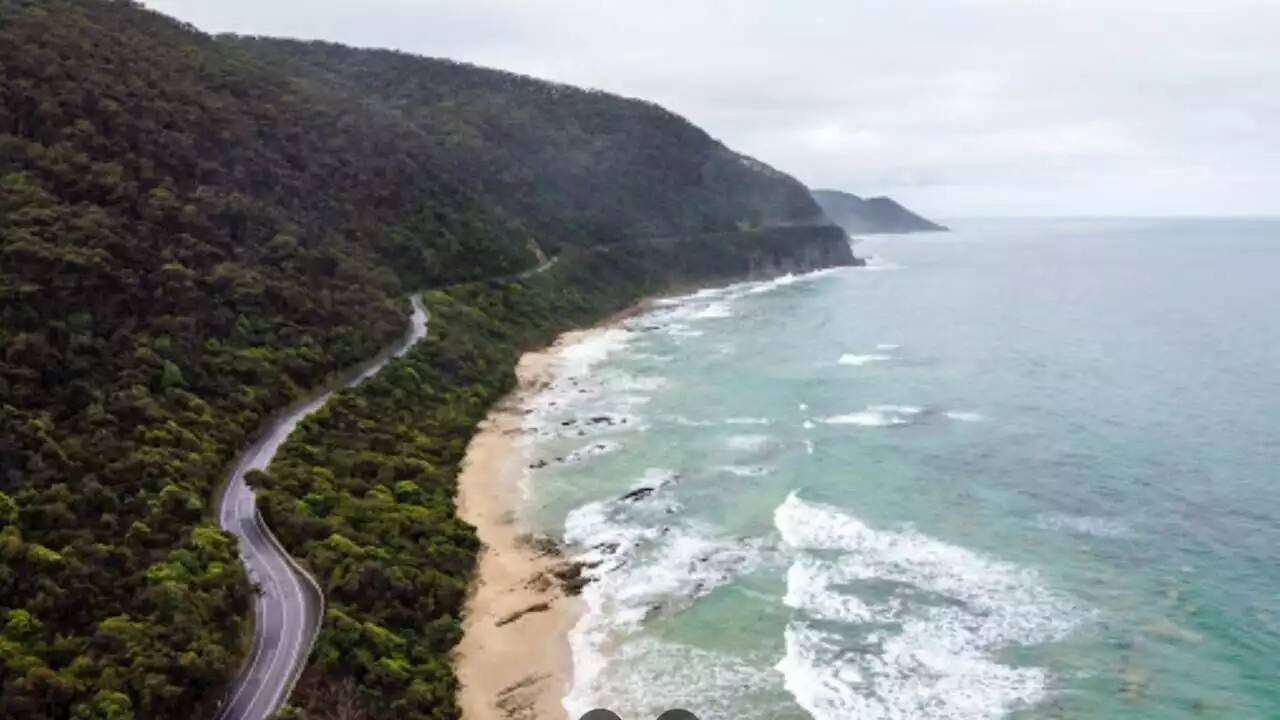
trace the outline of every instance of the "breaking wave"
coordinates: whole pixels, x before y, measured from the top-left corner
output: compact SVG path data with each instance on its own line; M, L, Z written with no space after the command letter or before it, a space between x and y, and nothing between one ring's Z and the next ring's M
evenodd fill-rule
M909 530L876 530L841 510L800 500L794 493L775 510L775 524L785 546L797 554L787 574L786 604L797 612L785 630L785 655L775 668L784 675L786 689L814 718L940 718L961 720L995 718L1042 700L1048 677L1043 669L1001 663L1001 651L1012 647L1034 645L1060 639L1081 621L1083 615L1069 600L1046 588L1035 573ZM838 635L822 625L837 622L844 627Z

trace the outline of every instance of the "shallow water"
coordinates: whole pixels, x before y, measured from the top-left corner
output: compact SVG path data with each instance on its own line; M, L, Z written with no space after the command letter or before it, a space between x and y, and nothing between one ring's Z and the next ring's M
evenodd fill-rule
M575 717L590 706L607 705L627 717L655 717L661 709L683 706L706 718L1259 718L1280 717L1280 443L1280 295L1271 276L1280 265L1280 223L1264 221L1065 221L977 223L947 235L878 239L858 246L873 267L736 286L663 302L651 312L569 351L562 380L537 400L535 455L554 462L526 480L531 516L600 563L584 595L588 610L574 633L575 687L566 703ZM620 497L641 486L656 490L632 502Z

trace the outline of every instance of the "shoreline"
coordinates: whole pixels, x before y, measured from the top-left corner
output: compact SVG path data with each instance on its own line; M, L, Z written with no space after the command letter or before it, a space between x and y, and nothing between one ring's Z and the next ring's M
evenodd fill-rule
M555 380L559 352L644 310L652 303L646 299L589 328L564 332L549 347L524 353L516 365L517 388L493 406L468 446L459 478L456 504L458 517L474 526L482 546L466 607L462 639L454 650L454 662L459 684L458 702L465 720L560 720L568 716L563 704L571 686L573 666L570 633L582 613L582 602L564 589L564 569L575 564L561 555L560 548L522 520L520 481L529 463L529 446L524 440L525 409L530 400Z
M462 624L463 636L453 652L454 669L459 683L458 704L464 720L564 720L569 717L564 702L572 686L574 661L570 635L585 611L583 600L563 588L576 580L582 565L563 555L563 546L522 519L521 481L531 461L529 445L525 442L524 421L530 401L555 381L560 370L555 362L560 352L654 309L661 300L736 283L726 283L673 288L646 296L590 326L561 333L549 346L525 352L516 363L517 387L492 406L469 444L458 477L456 516L474 526L481 546Z

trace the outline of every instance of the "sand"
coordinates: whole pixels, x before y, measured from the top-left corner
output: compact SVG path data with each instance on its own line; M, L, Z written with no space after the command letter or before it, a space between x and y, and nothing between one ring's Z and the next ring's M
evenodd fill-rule
M557 350L580 341L593 330L565 333L551 349L524 354L517 367L518 389L493 408L469 446L459 478L458 516L475 526L483 546L463 628L465 636L455 651L455 665L461 685L459 701L465 720L562 720L568 716L561 702L570 688L573 660L567 636L580 615L578 599L567 596L548 571L566 560L541 552L529 544L529 528L521 521L519 480L529 462L522 438L524 411L528 399L553 380Z

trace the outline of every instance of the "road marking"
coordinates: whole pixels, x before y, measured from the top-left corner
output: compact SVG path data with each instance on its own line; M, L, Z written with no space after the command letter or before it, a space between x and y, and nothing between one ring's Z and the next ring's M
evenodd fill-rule
M266 644L263 635L264 626L262 620L266 614L265 607L266 603L265 594L256 596L255 605L259 605L258 621L254 629L254 649L249 663L242 674L242 681L218 717L223 717L232 710L245 689L247 680L253 677L254 670L261 661ZM253 559L243 549L241 553L247 574ZM223 511L229 506L236 507L228 501L228 498L224 498ZM246 537L232 531L240 540L247 540ZM242 480L238 475L233 481L233 486L238 479L242 484ZM271 580L270 571L263 573Z
M306 601L297 578L286 563L281 562L281 566L289 580L297 602L297 606L301 611L294 619L298 621L293 623L295 631L292 635L294 640L291 646L289 656L291 660L290 667L304 660L299 657L304 634L301 630L301 619L306 613ZM267 711L271 710L279 703L285 700L279 696L285 691L285 683L281 683L272 696ZM281 607L282 625L288 625L289 616ZM292 676L291 670L287 666L286 671ZM251 707L256 699L256 693ZM298 658L295 663L294 658Z
M260 440L246 452L240 465L235 468L220 500L219 523L223 530L232 533L242 542L241 555L246 572L256 563L275 592L274 597L264 591L256 600L255 646L248 665L241 674L235 691L218 716L218 720L236 720L265 718L275 706L286 702L295 682L295 671L300 674L305 657L300 657L303 645L315 638L307 630L308 610L302 580L310 582L318 594L319 612L323 613L324 601L323 592L313 577L297 564L267 526L256 507L256 495L244 478L250 471L266 469L279 450L304 418L323 407L336 390L328 390L277 421ZM381 370L393 358L401 357L425 338L429 315L416 292L409 296L413 309L409 330L402 345L393 346L392 354L375 363L343 387L355 387ZM267 615L276 607L280 616L280 637L275 648L268 649L266 641ZM296 622L290 625L291 615L277 579L279 570L288 578L298 612L292 616ZM259 682L244 712L230 715L249 684L256 676ZM254 714L259 697L269 684L273 685L266 713ZM269 683L277 672L286 642L289 649L284 677L278 683ZM256 531L266 547L256 547L250 538ZM559 257L534 270L535 275L555 264ZM259 668L268 652L273 656L263 673ZM253 531L244 530L244 520L254 525ZM316 621L316 633L323 624L322 614Z
M256 706L259 695L267 686L274 668L277 664L280 656L278 644L271 662L268 666L257 689L250 698L247 708L251 711ZM283 600L283 595L280 591L275 575L268 561L263 563L266 570L266 575L277 597ZM282 604L275 602L274 607L280 607L281 624L281 635L283 635L288 616L283 610ZM266 603L264 595L263 601L264 605L268 605L267 611L274 604ZM261 534L261 529L257 527L259 534ZM265 630L266 623L261 624ZM256 517L251 522L256 522ZM265 618L266 611L262 614ZM264 718L268 713L263 713Z

